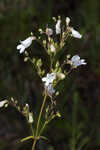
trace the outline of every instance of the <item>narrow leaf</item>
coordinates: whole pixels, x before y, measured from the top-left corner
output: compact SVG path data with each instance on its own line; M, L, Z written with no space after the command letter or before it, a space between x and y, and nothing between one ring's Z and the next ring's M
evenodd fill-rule
M24 138L20 141L23 142L30 139L34 139L34 137L33 136L29 136Z

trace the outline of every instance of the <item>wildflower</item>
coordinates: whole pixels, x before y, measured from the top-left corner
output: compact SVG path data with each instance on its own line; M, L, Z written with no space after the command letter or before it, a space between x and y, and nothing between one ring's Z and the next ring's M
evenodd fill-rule
M47 91L48 95L52 96L55 92L55 90L52 86L52 84L47 85L49 86L45 86L45 90Z
M83 37L82 36L79 32L75 30L71 27L70 26L70 30L72 34L72 37L79 38L79 39Z
M32 43L33 42L31 41L36 39L36 37L32 36L30 37L29 37L23 41L20 41L20 43L17 47L17 51L18 50L21 52L19 53L23 53L27 47L28 48Z
M61 26L61 20L59 19L56 24L56 34L60 34L61 33L61 29L60 24Z
M4 101L0 101L0 108L6 105L4 104L7 104L8 102L8 100L2 100Z
M69 62L72 66L74 68L76 68L81 65L86 65L85 59L79 59L81 58L77 55L73 56Z
M50 36L53 35L53 30L50 28L46 28L46 35Z
M50 45L50 50L51 52L55 52L55 48L53 44Z
M48 72L47 76L42 78L42 81L45 82L45 86L49 86L50 83L51 85L56 78L56 73L51 73L49 74Z

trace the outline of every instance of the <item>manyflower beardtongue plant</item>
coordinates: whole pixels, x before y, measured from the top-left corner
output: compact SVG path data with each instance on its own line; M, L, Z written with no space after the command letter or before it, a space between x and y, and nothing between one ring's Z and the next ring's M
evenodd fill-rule
M36 39L36 37L32 36L30 37L29 37L23 41L20 41L20 43L17 47L17 51L18 49L20 53L23 53L27 47L28 48L32 43L32 41Z
M22 139L21 142L31 139L33 140L32 150L36 150L36 143L38 147L38 140L41 139L47 139L43 136L41 136L43 131L50 121L56 117L60 117L59 111L56 110L56 96L59 95L59 91L57 91L53 88L59 86L58 82L65 79L72 70L72 69L76 68L81 65L86 65L85 59L81 59L78 55L73 56L72 58L68 55L64 56L64 52L65 48L63 49L64 46L68 37L74 37L79 39L83 37L80 33L70 26L69 27L70 22L70 18L66 16L65 24L64 26L60 24L64 22L61 22L61 18L59 15L57 20L54 16L53 19L56 23L55 27L55 31L51 29L53 28L48 28L48 25L46 26L45 31L41 28L38 30L40 34L37 38L33 36L33 34L29 37L22 41L20 41L20 43L17 47L17 51L18 49L20 53L23 53L27 47L28 48L32 43L32 41L36 39L40 46L40 43L43 44L42 46L46 51L48 61L45 62L48 62L47 66L49 66L47 70L45 70L46 66L44 69L43 60L42 62L43 57L37 56L30 57L30 54L27 53L27 50L25 53L25 57L24 61L25 61L29 60L34 66L34 72L35 70L41 79L42 76L42 83L44 87L44 91L42 104L41 106L39 115L35 122L34 118L33 111L30 111L30 105L26 104L21 108L17 101L12 98L11 98L10 102L6 100L0 102L0 108L2 107L6 107L9 105L8 104L15 107L20 113L26 117L27 121L30 125L31 133L32 131L31 136ZM65 63L70 64L70 68L67 72L65 67L63 67L67 64ZM51 101L48 104L47 100L48 95ZM44 75L46 71L49 70L45 77ZM46 107L45 116L44 115L44 111ZM42 37L43 33L44 34L46 35ZM56 32L56 35L52 33ZM42 121L42 116L43 116L43 120ZM62 51L61 53L59 52ZM34 125L32 124L35 123ZM61 57L61 61L60 60Z
M77 55L73 56L69 62L72 66L72 68L76 68L81 65L86 65L87 63L86 64L85 59L79 59L81 58Z

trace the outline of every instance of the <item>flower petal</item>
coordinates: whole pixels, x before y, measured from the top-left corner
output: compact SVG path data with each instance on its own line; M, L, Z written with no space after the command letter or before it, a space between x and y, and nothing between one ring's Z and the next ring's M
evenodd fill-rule
M20 54L24 52L25 51L25 47L23 45L20 50Z
M17 46L17 50L21 49L22 47L21 43L20 45Z
M43 77L42 80L44 83L46 81L46 77Z

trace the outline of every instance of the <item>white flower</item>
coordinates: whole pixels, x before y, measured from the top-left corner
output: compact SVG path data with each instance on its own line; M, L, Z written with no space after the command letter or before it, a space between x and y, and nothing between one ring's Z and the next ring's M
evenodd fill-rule
M49 86L45 86L45 88L48 93L48 95L52 96L55 92L55 90L52 86L52 84L47 85Z
M53 83L53 82L56 78L56 73L51 73L49 74L48 72L47 76L42 78L42 81L45 82L45 86L49 86L48 85Z
M70 29L72 33L72 37L79 38L79 39L82 38L82 35L77 31L72 28L70 28Z
M8 100L2 100L4 101L0 101L0 108L4 106L4 105L8 103Z
M55 48L53 44L50 45L50 50L51 52L55 52Z
M72 57L70 61L69 61L73 68L75 68L81 65L86 65L87 63L86 64L85 59L79 59L81 58L77 55L76 55Z
M56 34L60 34L61 33L61 29L60 24L61 26L61 20L59 19L56 24Z
M49 37L50 36L53 34L53 30L50 28L46 28L46 33Z
M32 36L30 37L29 37L23 41L20 41L21 45L20 43L17 47L17 51L18 49L20 53L23 53L27 47L28 48L32 43L32 40L35 40L37 38Z

